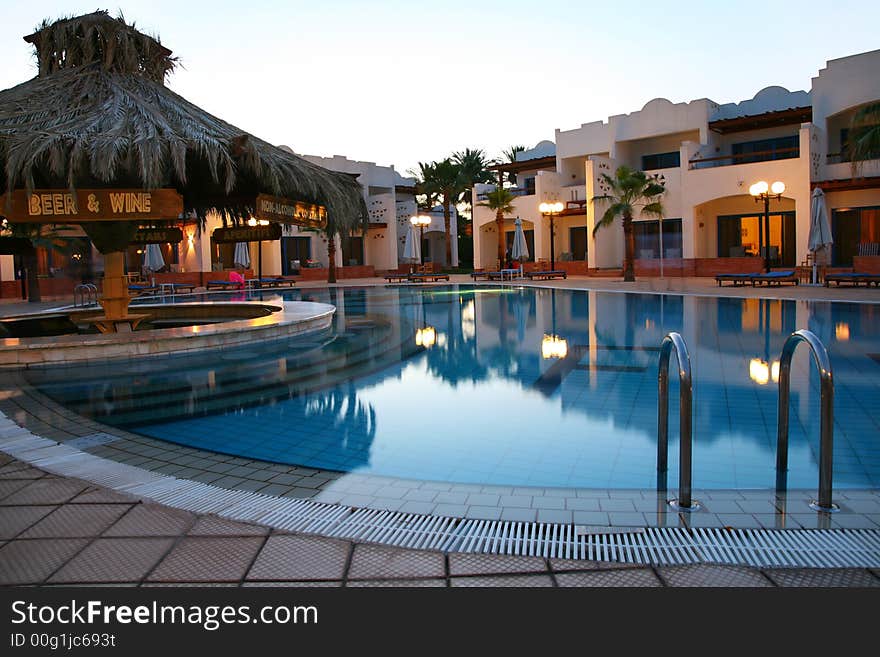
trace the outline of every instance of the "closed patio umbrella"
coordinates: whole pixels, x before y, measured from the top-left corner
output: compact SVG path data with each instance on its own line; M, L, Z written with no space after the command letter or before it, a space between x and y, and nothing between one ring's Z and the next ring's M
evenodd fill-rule
M420 247L421 247L419 233L415 225L410 224L406 237L403 254L403 259L413 263L420 262L421 258Z
M242 268L245 269L249 268L251 263L248 245L248 243L240 242L236 244L234 254L233 264Z
M520 262L520 277L522 277L522 262L529 257L529 252L522 226L522 221L518 215L515 221L515 229L511 253L512 259Z
M811 219L808 246L809 250L814 253L812 273L812 283L817 283L817 276L816 253L822 249L823 253L833 242L824 193L821 188L817 187L813 190L811 202Z
M166 266L159 244L148 244L145 250L143 268L151 272L155 272Z

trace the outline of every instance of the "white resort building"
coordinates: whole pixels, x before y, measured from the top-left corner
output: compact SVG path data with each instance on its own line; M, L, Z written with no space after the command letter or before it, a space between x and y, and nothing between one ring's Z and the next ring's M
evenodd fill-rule
M624 165L662 176L666 189L662 239L664 275L708 276L725 272L754 271L756 258L768 254L772 267L793 268L807 263L812 189L823 189L834 238L830 266L880 272L880 159L866 160L856 175L843 153L851 118L862 106L880 101L880 54L879 50L830 61L813 79L810 90L790 92L782 87L766 87L749 100L722 105L705 98L676 104L664 99L653 99L638 111L556 132L555 146L546 142L519 155L517 162L499 168L517 175L513 215L505 218L505 238L510 245L516 216L521 218L532 258L550 260L552 247L556 268L575 273L619 272L624 254L621 224L592 233L605 207L588 201L603 193L601 175ZM477 206L473 226L475 267L490 269L496 265L498 239L494 210ZM657 274L660 261L660 221L636 217L636 273ZM770 253L759 252L759 221L765 209L749 194L751 184L761 181L785 183L783 197L770 199ZM541 215L540 203L561 201L563 210L557 215ZM477 191L482 196L494 186L482 184ZM550 222L556 227L551 245Z

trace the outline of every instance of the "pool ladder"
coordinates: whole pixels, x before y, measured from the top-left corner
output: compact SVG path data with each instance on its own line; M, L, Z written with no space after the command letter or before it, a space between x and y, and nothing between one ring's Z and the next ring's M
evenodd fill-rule
M779 391L778 402L776 490L783 493L787 488L790 386L791 359L798 345L803 342L809 346L820 376L820 445L818 498L809 504L815 511L832 512L839 509L832 501L833 413L834 388L831 364L826 347L812 331L802 329L791 334L784 343L780 360L778 381ZM683 338L677 332L670 332L664 338L660 348L658 383L658 431L657 490L666 490L668 463L668 370L672 351L676 353L680 386L679 414L680 432L679 497L669 502L674 509L684 511L695 511L701 508L700 502L692 499L692 444L693 440L692 381L689 352Z
M91 283L80 283L74 289L74 307L85 307L93 305L97 305L97 286Z

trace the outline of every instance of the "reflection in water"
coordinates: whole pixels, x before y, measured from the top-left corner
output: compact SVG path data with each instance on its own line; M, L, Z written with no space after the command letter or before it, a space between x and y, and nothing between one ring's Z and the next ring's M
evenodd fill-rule
M416 288L407 286L289 291L284 297L333 303L337 308L332 331L216 352L135 362L29 371L25 376L45 393L82 415L147 435L189 445L278 462L408 477L512 485L654 488L655 482L658 347L665 333L677 330L689 345L694 375L694 487L699 488L773 487L775 478L776 365L784 339L797 328L810 328L828 345L834 369L839 422L836 428L835 486L875 488L880 480L880 403L880 313L873 305L586 292L538 288L453 286ZM817 479L819 381L804 349L793 359L789 487L813 488ZM671 444L670 480L677 479L677 449ZM678 399L677 381L671 377L670 399ZM677 423L672 422L670 440L676 441Z

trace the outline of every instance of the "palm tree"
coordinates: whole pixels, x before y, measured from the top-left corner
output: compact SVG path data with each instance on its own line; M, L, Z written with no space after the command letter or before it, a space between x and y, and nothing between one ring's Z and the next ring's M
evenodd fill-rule
M603 172L600 176L607 190L606 194L593 197L591 202L608 201L610 205L596 224L593 231L594 236L600 228L612 225L616 217L621 217L623 224L625 246L624 267L624 281L631 282L635 281L634 264L635 238L633 228L633 217L639 209L641 214L658 217L662 221L664 209L659 199L666 191L664 184L656 175L650 176L643 172L621 164L617 169L613 178Z
M336 236L347 236L356 231L366 235L369 225L369 219L367 214L333 213L328 212L326 224L321 231L327 240L328 258L328 283L336 283Z
M428 163L418 162L418 169L411 169L407 172L412 176L416 178L416 196L424 196L424 200L418 203L418 206L425 211L429 211L433 208L437 201L438 194L434 186L434 181L435 177L434 170L436 163Z
M445 250L446 263L450 266L452 261L451 252L451 234L450 230L451 216L451 208L456 204L468 186L467 180L461 166L453 162L450 157L438 162L431 163L430 178L424 181L426 188L434 193L439 199L443 208L445 235Z
M506 246L504 238L504 215L512 213L514 209L513 201L515 196L508 190L498 185L493 191L486 193L487 201L477 204L486 207L496 212L496 225L498 233L498 247L497 251L499 263L504 263Z
M526 147L523 145L513 145L501 153L507 158L506 163L515 163L517 160L517 154L525 151ZM516 174L513 172L508 172L508 180L511 184L515 185L517 181Z
M844 150L852 163L853 175L858 175L861 166L865 160L880 158L880 102L874 102L863 107L853 116L847 138L847 143Z
M452 158L454 163L461 167L463 176L468 184L466 191L466 195L464 199L472 213L473 207L473 189L475 184L493 182L495 178L494 174L488 170L491 162L487 159L483 150L466 148L464 151L454 152Z

